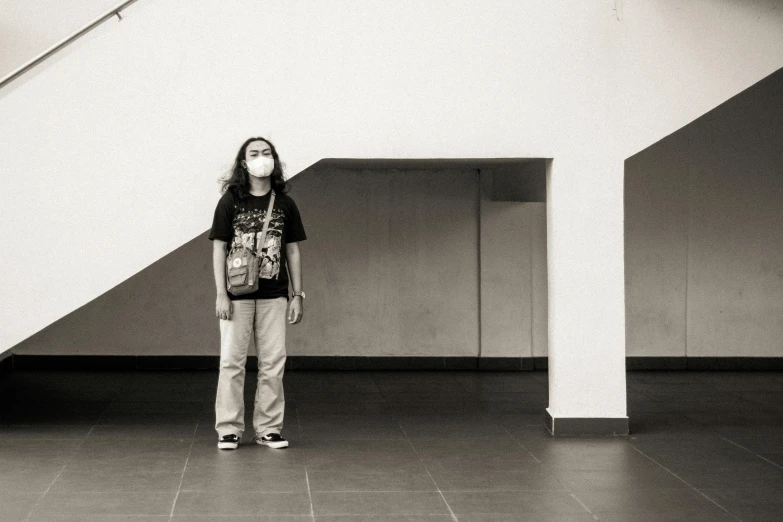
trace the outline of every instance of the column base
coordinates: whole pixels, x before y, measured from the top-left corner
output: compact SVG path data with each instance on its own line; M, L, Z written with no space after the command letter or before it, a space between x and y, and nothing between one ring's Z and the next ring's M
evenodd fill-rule
M553 417L548 408L545 408L544 421L547 429L552 436L608 436L629 435L629 417L603 418L557 417Z

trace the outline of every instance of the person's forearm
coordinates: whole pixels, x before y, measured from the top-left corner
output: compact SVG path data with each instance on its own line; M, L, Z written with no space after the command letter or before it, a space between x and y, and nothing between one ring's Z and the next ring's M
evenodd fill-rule
M288 268L292 286L294 293L302 291L301 261L299 251L288 255Z
M215 244L213 250L213 265L214 275L217 293L219 295L227 295L226 280L226 254L227 250L225 245Z

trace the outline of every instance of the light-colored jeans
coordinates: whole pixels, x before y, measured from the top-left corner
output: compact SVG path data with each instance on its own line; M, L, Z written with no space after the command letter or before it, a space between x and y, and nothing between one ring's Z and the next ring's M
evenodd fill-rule
M287 299L282 297L273 299L233 300L233 310L230 320L220 319L221 345L220 369L215 406L216 418L215 428L219 437L233 433L241 439L244 431L244 390L245 368L251 336L255 335L255 344L258 357L258 382L254 404L253 427L257 437L282 432L285 406L283 379L286 357L285 342Z

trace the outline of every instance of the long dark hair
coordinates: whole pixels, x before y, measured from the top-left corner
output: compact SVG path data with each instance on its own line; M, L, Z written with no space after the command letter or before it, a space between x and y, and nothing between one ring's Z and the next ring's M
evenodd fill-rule
M283 176L283 165L274 146L268 139L261 137L251 137L243 143L238 152L234 163L231 169L222 180L221 194L230 189L236 198L242 200L248 196L250 187L249 174L247 170L242 164L245 159L247 146L252 142L257 141L265 141L270 147L274 163L274 167L271 175L272 189L278 194L283 194L287 193L290 187Z

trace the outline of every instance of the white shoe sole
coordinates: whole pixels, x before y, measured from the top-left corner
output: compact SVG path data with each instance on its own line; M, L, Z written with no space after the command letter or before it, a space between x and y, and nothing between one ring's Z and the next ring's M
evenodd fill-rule
M223 442L219 442L218 444L218 448L221 449L233 450L237 449L238 445L237 443Z
M275 442L271 442L263 441L262 439L258 438L255 440L256 444L269 446L269 447L277 449L282 448L288 447L289 444L288 441Z

